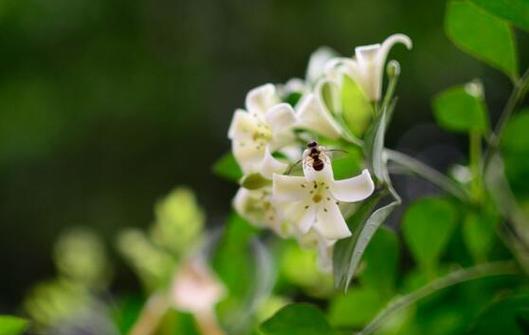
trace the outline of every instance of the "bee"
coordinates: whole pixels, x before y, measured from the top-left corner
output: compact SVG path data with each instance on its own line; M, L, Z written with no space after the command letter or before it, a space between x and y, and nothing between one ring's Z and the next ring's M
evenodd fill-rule
M310 151L308 155L312 160L312 168L316 171L320 171L324 169L325 164L323 160L321 160L320 156L321 152L318 148L318 143L314 141L309 143L308 144L307 146Z
M291 173L296 167L299 167L299 164L303 162L303 165L312 167L312 169L318 172L323 170L325 168L325 164L331 164L328 155L329 153L340 152L345 152L347 151L336 149L324 149L320 146L318 142L312 141L307 144L307 148L304 154L305 159L302 159L291 165L289 169L286 172L287 175Z

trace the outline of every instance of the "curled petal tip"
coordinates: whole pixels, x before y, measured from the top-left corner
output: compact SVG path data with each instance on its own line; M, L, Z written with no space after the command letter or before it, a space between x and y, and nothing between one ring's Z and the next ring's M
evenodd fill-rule
M413 43L410 37L406 35L401 33L397 33L390 36L384 41L384 45L385 43L392 45L396 43L400 43L406 46L410 51L413 47Z

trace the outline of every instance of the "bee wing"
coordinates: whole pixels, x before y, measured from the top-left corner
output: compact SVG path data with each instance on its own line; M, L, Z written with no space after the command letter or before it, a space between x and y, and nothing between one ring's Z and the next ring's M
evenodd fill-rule
M350 154L347 151L338 149L327 149L323 151L333 160L340 159L342 159L348 156Z
M303 173L302 160L300 160L295 163L291 164L285 173L287 175L302 175Z

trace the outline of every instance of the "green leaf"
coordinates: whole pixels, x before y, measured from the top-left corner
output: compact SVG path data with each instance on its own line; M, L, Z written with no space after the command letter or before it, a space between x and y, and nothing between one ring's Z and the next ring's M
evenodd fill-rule
M263 323L260 328L261 332L265 335L333 335L334 333L331 327L322 312L314 306L307 304L292 304L286 306L277 312L274 316Z
M362 137L370 122L374 114L373 108L365 94L356 81L344 74L341 88L342 112L345 123L353 134L358 137Z
M372 212L368 219L364 221L363 214L353 217L360 223L354 223L357 227L351 237L340 240L336 243L333 256L333 265L335 280L335 285L340 288L347 290L357 270L365 250L377 230L380 226L400 203L400 199L394 198L394 201ZM365 208L359 209L360 213L366 210L368 215L371 213L369 207L375 206L381 198L374 197L369 201L365 202Z
M385 159L383 157L385 135L387 124L394 107L394 103L389 109L384 110L373 124L365 139L365 148L368 164L370 165L370 169L373 173L380 181L384 181L389 184L390 184L389 176Z
M145 299L135 296L126 296L118 301L115 305L112 315L114 322L119 330L121 334L128 334L132 328L134 324L138 318L145 302Z
M344 179L352 177L358 175L361 171L362 164L363 158L361 152L355 147L347 147L346 150L347 152L342 154L338 153L335 158L333 155L332 163L333 173L336 180Z
M447 130L459 132L465 132L476 131L483 134L488 130L487 110L479 88L479 84L472 83L462 86L457 86L444 91L435 97L433 104L434 110L434 114L439 125Z
M335 247L333 258L333 266L336 286L347 290L352 279L356 272L366 248L377 230L393 211L398 206L401 204L401 199L392 187L387 168L387 161L383 158L385 131L391 114L396 103L392 102L389 106L384 107L381 113L366 135L365 143L365 148L367 159L370 164L370 169L378 179L379 181L383 182L384 190L379 192L378 195L372 195L368 201L364 201L351 220L350 228L353 233L351 237L338 241ZM391 197L390 202L373 211L375 207L384 196L389 193Z
M439 259L449 240L456 226L457 220L457 212L452 203L444 198L430 197L432 198L422 198L411 205L407 210L403 219L402 227L404 238L413 256L420 267L431 273L437 266Z
M331 302L329 310L329 321L333 327L343 327L360 328L370 321L384 305L385 301L374 287L355 287L348 291L347 295L337 295Z
M231 152L225 154L219 159L215 162L213 166L213 170L214 174L227 180L230 181L238 182L243 175L242 171L239 166L235 158Z
M465 219L463 227L463 236L466 245L476 261L482 261L486 259L489 252L493 246L495 239L495 227L497 223L497 218L491 215L487 215L487 213L469 213Z
M469 334L484 335L494 335L499 334L520 335L527 334L527 330L526 325L527 319L523 319L529 315L529 294L526 293L505 298L493 304L484 310L478 318Z
M513 117L507 124L504 132L501 144L503 149L510 152L515 153L529 153L529 109L526 109Z
M399 257L399 243L395 232L382 226L375 234L372 240L365 251L364 258L366 263L366 267L360 275L360 279L362 284L376 289L379 295L388 297L392 295L395 288Z
M27 329L28 323L26 320L17 317L5 315L0 315L0 335L16 335L21 334Z
M476 4L485 9L491 13L495 15L511 22L515 25L522 29L529 30L529 1L525 0L471 0Z
M448 3L445 21L445 31L454 44L464 51L490 65L504 72L513 80L518 77L518 73L517 52L513 33L507 22L490 14L481 8L470 2L453 0Z

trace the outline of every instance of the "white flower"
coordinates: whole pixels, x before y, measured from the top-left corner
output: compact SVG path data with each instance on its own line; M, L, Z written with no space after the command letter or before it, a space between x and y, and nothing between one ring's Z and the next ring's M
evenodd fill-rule
M173 280L171 290L171 301L174 308L181 311L192 313L198 315L209 315L213 312L214 306L225 296L225 288L211 271L203 259L197 257L185 262L176 274Z
M297 110L298 127L305 128L331 139L337 139L341 137L343 132L341 127L333 118L326 106L321 95L321 87L319 84L314 91L316 92L305 95L299 103Z
M337 52L328 47L323 46L314 51L311 55L309 61L306 72L305 79L308 84L312 85L316 83L324 74L325 66L327 62L337 56Z
M288 225L279 212L272 200L272 190L270 186L254 190L251 190L241 187L237 193L233 201L233 206L238 213L249 222L255 226L268 228L272 230L281 237L286 238L292 235L291 225Z
M260 173L267 178L271 178L274 172L284 172L289 165L281 162L272 156L272 153L293 143L294 137L292 130L296 120L293 108L288 103L281 103L274 85L267 84L251 90L246 96L246 110L236 110L229 129L228 136L232 141L232 152L244 173Z
M318 257L317 260L319 269L323 272L327 273L332 272L333 256L333 251L336 240L329 240L325 238L321 235L316 233L313 229L306 234L298 237L298 241L301 246L305 248L316 249Z
M380 100L381 96L383 75L383 71L387 55L392 47L397 43L403 43L408 49L412 49L412 42L410 38L403 34L395 34L390 36L381 44L377 44L362 46L355 48L355 56L353 59L347 58L337 58L329 61L326 67L326 71L329 76L335 77L335 71L343 71L354 79L363 89L367 97L372 101L376 101Z
M352 235L339 208L339 202L355 202L360 201L370 196L374 190L374 184L368 171L364 170L361 175L343 180L334 180L331 161L320 146L314 142L309 144L309 148L303 153L303 166L304 176L291 176L274 174L273 181L273 199L279 203L288 204L288 207L284 208L285 216L294 222L300 234L306 234L312 229L328 240L338 240Z

